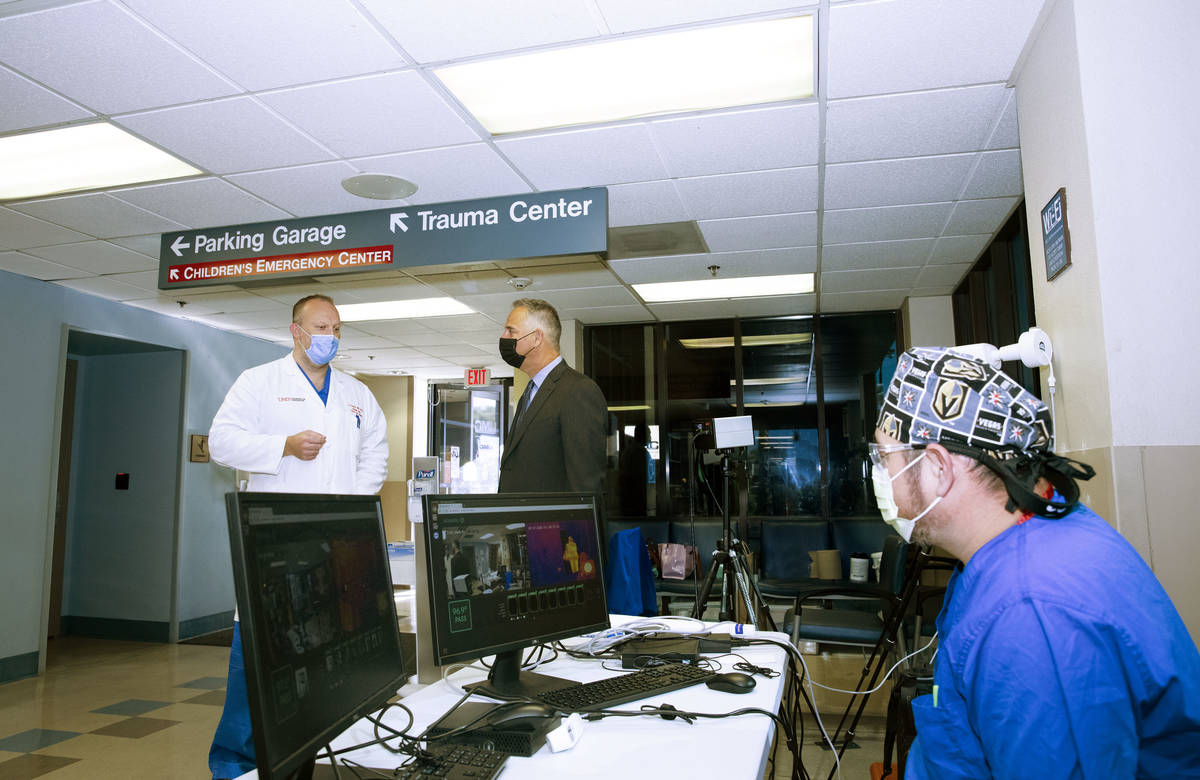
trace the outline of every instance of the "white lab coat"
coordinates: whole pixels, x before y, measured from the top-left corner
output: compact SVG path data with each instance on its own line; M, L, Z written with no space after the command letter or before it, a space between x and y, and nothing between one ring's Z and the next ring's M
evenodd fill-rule
M387 474L386 420L375 398L363 383L335 369L330 372L328 403L324 404L291 353L283 358L245 370L230 389L212 422L209 437L211 459L221 464L250 473L249 491L343 494L378 494ZM287 436L309 429L325 435L326 441L315 459L306 461L282 454Z

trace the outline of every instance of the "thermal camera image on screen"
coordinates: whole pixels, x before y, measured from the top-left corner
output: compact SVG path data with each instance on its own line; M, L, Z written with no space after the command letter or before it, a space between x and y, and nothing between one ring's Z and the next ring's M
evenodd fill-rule
M527 545L529 550L531 575L534 585L538 587L576 582L596 577L596 549L590 548L591 542L584 520L546 523L531 523L526 526Z

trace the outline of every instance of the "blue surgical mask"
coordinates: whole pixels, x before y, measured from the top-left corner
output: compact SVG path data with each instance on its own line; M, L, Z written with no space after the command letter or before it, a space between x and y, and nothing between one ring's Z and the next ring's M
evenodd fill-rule
M339 342L337 336L330 334L309 334L303 328L299 328L310 337L311 341L310 345L305 351L306 356L312 361L314 365L321 366L328 364L337 353Z

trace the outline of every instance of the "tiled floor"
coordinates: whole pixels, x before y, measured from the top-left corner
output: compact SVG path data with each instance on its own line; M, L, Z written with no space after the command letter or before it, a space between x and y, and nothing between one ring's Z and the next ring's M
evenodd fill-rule
M0 685L0 780L28 780L33 778L106 780L148 778L208 779L207 752L223 703L228 649L214 646L149 644L66 637L50 641L46 675Z

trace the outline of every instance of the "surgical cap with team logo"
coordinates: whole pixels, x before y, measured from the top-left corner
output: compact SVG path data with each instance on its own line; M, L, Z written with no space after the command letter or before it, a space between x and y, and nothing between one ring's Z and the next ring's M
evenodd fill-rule
M921 347L908 350L900 356L893 378L887 389L876 427L895 440L910 444L948 443L987 451L996 458L1005 459L1039 450L1051 450L1053 433L1049 411L1045 404L1002 372L983 362L949 348Z

